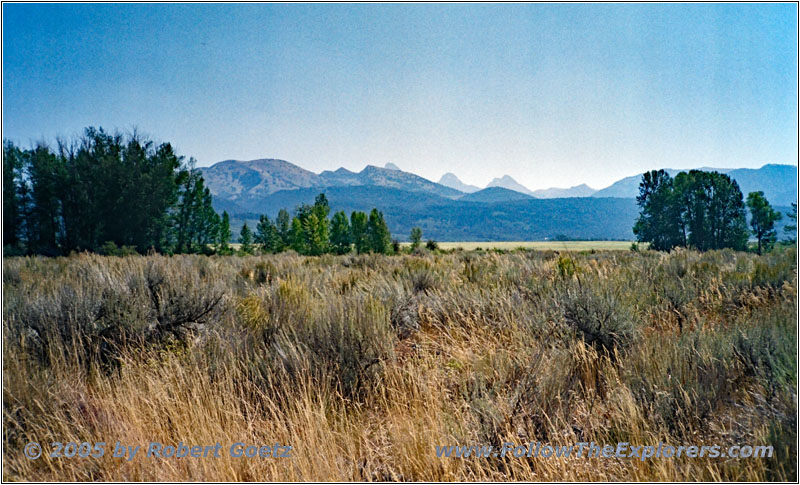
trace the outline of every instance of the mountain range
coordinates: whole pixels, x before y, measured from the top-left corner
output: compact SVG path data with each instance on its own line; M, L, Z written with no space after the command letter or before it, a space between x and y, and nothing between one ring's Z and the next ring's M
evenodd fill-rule
M368 165L358 173L342 168L317 174L283 160L260 159L249 161L226 160L201 169L218 211L228 211L234 222L234 230L245 221L255 223L261 213L273 218L282 207L291 210L303 203L312 203L318 193L325 192L334 211L370 210L375 207L384 212L391 231L400 240L406 239L412 227L422 227L425 236L439 240L482 241L540 240L553 238L596 239L633 239L632 227L638 212L635 201L641 174L624 178L599 191L583 184L567 188L553 188L531 191L508 175L493 179L485 188L465 184L455 174L447 173L437 183L403 170L391 163L383 167ZM790 203L797 201L797 166L768 164L758 169L707 169L727 173L738 182L745 196L750 191L761 190L772 204L785 213ZM681 170L666 169L673 177Z

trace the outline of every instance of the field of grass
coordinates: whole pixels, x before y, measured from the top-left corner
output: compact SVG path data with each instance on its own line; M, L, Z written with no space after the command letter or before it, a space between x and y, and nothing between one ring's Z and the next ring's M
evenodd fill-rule
M496 241L492 242L437 242L439 248L443 250L452 250L456 249L471 250L481 249L486 250L496 249L509 251L520 249L526 249L546 251L583 251L630 250L632 241L518 241L514 242L504 241ZM237 250L242 246L238 243L230 243L231 247ZM402 242L401 247L406 248L410 247L411 242ZM638 243L641 249L647 249L647 243Z
M249 257L159 256L106 257L86 254L62 258L6 258L3 262L3 480L314 481L614 481L797 481L797 299L796 248L763 255L718 251L556 253L552 251L474 252L302 257L293 253ZM772 458L539 458L438 458L435 446L525 444L536 441L558 446L579 443L650 445L773 445ZM280 444L293 446L292 458L143 458L52 458L26 459L21 451L29 441L147 445L151 440L167 444Z
M505 242L438 242L439 249L447 250L460 248L464 250L489 249L516 250L521 248L537 250L572 251L630 250L632 241L527 241ZM411 243L403 243L403 246L409 246ZM639 247L646 247L646 243L645 245Z

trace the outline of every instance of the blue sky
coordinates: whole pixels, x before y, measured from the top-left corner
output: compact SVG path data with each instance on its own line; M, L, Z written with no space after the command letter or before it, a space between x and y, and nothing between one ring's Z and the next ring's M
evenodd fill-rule
M226 159L282 158L315 172L342 166L354 170L389 162L434 180L451 171L467 182L481 186L506 173L532 189L586 183L599 189L622 177L653 168L758 167L766 163L797 164L797 13L795 4L529 4L525 5L431 4L370 5L140 4L3 4L3 137L23 144L77 134L88 125L128 131L134 128L158 140L172 142L182 155L195 157L201 167Z

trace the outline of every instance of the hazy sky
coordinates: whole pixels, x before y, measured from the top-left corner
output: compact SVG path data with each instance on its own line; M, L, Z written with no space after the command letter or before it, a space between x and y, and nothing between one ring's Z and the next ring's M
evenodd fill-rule
M318 5L105 4L89 5L3 4L3 136L25 145L37 140L77 134L88 125L140 131L160 141L170 141L182 155L195 157L201 167L226 159L282 158L315 172L342 166L352 170L388 162L434 180L451 170L467 183L483 186L494 177L509 174L531 189L587 183L599 189L622 177L658 167L758 167L765 163L797 164L797 13L795 4L451 5Z

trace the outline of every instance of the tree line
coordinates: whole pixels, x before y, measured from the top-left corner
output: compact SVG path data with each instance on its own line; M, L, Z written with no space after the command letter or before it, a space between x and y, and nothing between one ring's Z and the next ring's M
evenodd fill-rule
M42 142L26 150L5 139L3 143L3 254L37 254L53 256L68 254L73 251L91 251L109 254L128 254L138 252L232 254L229 213L217 214L212 205L212 196L192 158L187 162L167 143L157 144L137 134L123 135L89 127L81 136L69 141L59 140L54 148ZM254 233L245 223L239 236L240 252L251 253L257 250L274 253L290 249L304 255L345 254L354 249L359 253L372 252L386 254L398 251L399 245L392 238L383 214L375 208L369 214L355 210L349 217L341 210L329 218L330 206L324 194L318 194L313 205L304 204L297 207L293 217L283 208L274 221L262 214Z
M70 141L59 140L55 149L41 142L29 149L23 149L8 141L3 141L3 245L5 254L25 254L62 255L74 251L123 252L208 253L226 249L230 236L227 215L221 218L212 208L212 197L192 159L188 163L167 143L157 144L135 133L128 136L89 127L80 136Z
M375 253L388 254L397 251L397 243L392 241L391 234L382 213L375 208L369 213L353 211L348 219L344 211L338 211L329 219L330 206L325 194L318 194L313 205L303 204L296 208L293 218L286 209L281 209L274 221L265 215L261 215L254 234L245 222L239 235L240 251L247 253L258 251L272 253L278 253L290 249L304 255L319 255L328 253L345 254L353 250L359 253Z
M695 170L679 173L674 179L664 170L654 170L643 174L636 200L641 210L633 229L638 241L649 243L651 249L668 251L676 247L692 247L701 251L726 248L745 251L751 234L756 238L758 253L769 250L777 240L776 222L781 218L781 214L773 209L761 191L749 193L746 202L737 182L724 173ZM793 204L793 211L787 216L796 222L796 204ZM750 212L750 231L746 217L746 207Z

